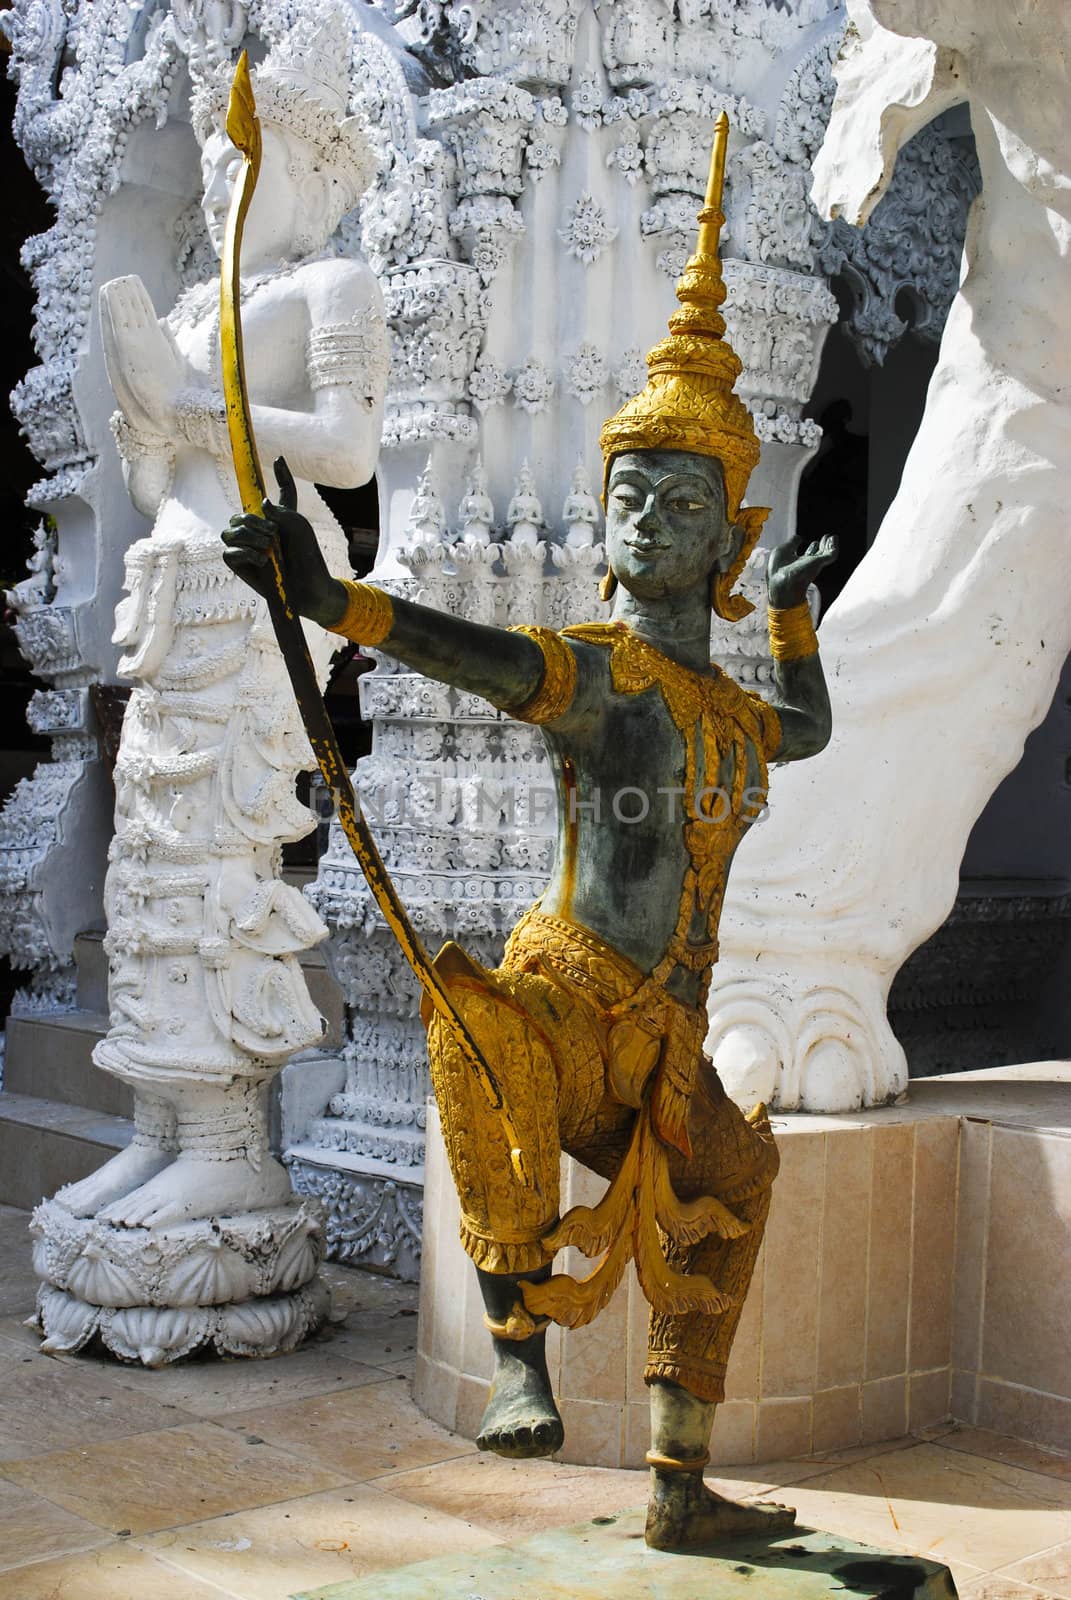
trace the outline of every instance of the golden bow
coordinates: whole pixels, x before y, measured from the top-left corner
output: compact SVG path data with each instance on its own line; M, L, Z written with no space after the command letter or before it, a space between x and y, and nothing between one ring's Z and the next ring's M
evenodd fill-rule
M318 686L315 669L300 621L288 600L277 550L269 554L275 592L268 597L269 616L319 770L333 798L340 825L360 865L373 896L429 1000L454 1032L462 1055L474 1071L508 1141L513 1169L521 1182L529 1181L523 1154L498 1082L453 1004L401 902L361 810ZM220 329L224 397L231 450L243 511L263 515L264 480L254 437L245 374L240 311L240 251L244 223L259 174L262 144L247 56L243 50L235 69L226 118L226 133L244 158L231 198L221 262Z

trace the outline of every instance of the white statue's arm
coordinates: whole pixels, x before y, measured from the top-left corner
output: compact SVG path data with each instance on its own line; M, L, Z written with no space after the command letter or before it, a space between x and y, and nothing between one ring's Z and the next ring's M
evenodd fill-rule
M147 517L153 517L170 486L174 464L174 436L158 423L149 407L157 395L184 382L187 368L169 335L159 324L147 292L139 277L123 277L103 285L100 294L100 322L106 369L119 409L110 420L122 462L124 482L133 504ZM141 403L144 395L150 404Z
M344 488L368 481L374 471L380 441L389 352L380 290L372 274L348 261L311 263L299 280L306 296L310 328L304 353L313 406L309 411L253 404L252 421L263 460L285 455L297 478ZM151 301L139 278L116 279L102 290L102 325L109 376L130 430L138 438L184 441L221 458L229 452L223 395L199 382L158 320Z
M307 378L314 402L311 413L253 404L252 419L263 461L285 456L296 478L337 487L350 487L367 482L374 473L382 434L383 408L390 362L390 349L381 294L377 280L367 268L350 261L337 260L312 263L302 274L310 319L304 354Z

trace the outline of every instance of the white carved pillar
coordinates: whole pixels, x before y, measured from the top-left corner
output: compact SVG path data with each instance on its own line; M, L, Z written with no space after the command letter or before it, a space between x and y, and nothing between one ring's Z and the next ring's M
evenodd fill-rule
M18 85L14 133L57 217L47 231L26 241L21 255L36 291L34 341L40 360L14 389L11 406L45 475L30 491L29 505L55 521L46 582L19 583L14 598L20 647L30 666L53 688L35 698L30 714L35 731L52 736L52 755L18 785L0 814L0 950L32 980L16 998L15 1012L62 1010L74 1006L73 943L79 931L99 924L112 799L109 775L99 753L88 688L114 677L115 652L109 641L111 609L119 590L122 549L146 528L126 497L108 430L107 407L96 404L104 380L100 355L90 336L90 316L101 271L98 254L102 218L110 224L123 207L122 179L138 187L147 237L142 266L153 287L173 291L173 261L156 243L167 236L184 199L157 186L140 161L149 124L164 118L181 55L171 26L158 26L133 49L131 10L122 0L80 6L46 0L12 7L2 21L11 46L9 71Z

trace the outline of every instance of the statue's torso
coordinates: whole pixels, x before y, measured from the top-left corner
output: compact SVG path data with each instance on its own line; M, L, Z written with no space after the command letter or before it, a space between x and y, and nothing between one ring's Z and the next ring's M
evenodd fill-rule
M695 1000L712 959L725 876L739 841L760 811L765 796L766 764L752 702L714 668L709 679L668 663L670 696L648 675L667 658L641 651L623 663L617 650L585 642L578 651L579 677L574 711L544 730L559 794L558 842L552 876L541 902L545 911L586 925L647 972L653 971L677 942L691 946L690 956L669 982L682 999ZM697 810L697 796L711 790L704 801Z

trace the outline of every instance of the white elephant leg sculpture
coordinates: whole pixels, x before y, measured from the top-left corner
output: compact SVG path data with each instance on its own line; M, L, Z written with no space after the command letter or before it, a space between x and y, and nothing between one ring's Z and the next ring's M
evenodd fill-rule
M742 846L731 876L712 997L710 1047L723 1080L741 1104L767 1098L783 1107L832 1112L887 1102L906 1088L906 1062L885 1018L889 986L903 960L942 923L955 898L960 862L971 826L1048 707L1071 640L1067 553L1071 458L1068 358L1071 351L1071 17L1063 0L852 0L831 121L815 170L815 200L825 213L864 222L890 180L897 148L944 108L968 99L984 181L968 229L962 284L949 316L923 420L879 537L822 624L822 647L834 708L834 736L824 755L778 774L772 813Z
M111 1025L94 1058L134 1090L136 1131L131 1147L34 1213L39 1318L49 1350L76 1348L97 1332L116 1354L156 1366L207 1342L229 1354L261 1355L292 1347L324 1314L327 1295L315 1280L324 1245L318 1206L293 1196L288 1174L269 1152L266 1109L269 1080L291 1053L319 1042L324 1026L306 988L298 957L328 931L298 890L280 879L280 846L309 832L316 818L295 799L295 780L313 759L264 608L224 564L220 533L239 506L221 394L218 282L192 289L161 322L139 278L120 278L101 291L102 335L119 410L116 431L134 503L154 520L152 535L127 551L127 597L116 611L121 673L134 681L116 765L116 827L105 891ZM389 359L379 286L364 263L318 253L372 176L367 135L346 115L351 69L348 31L328 0L311 0L254 75L264 126L264 170L247 220L241 289L254 420L266 462L285 453L300 502L335 570L347 567L346 541L314 486L363 484L375 469ZM196 84L192 119L202 147L203 211L218 252L239 157L222 130L230 73ZM322 678L337 641L311 628L310 648Z

